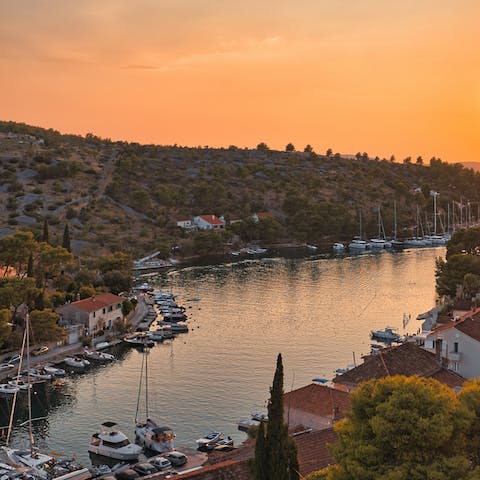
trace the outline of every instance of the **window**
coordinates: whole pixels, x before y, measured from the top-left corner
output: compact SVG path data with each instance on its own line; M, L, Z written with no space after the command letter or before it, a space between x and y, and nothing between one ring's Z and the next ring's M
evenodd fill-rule
M97 317L96 316L96 312L94 310L93 314L93 318Z
M112 312L113 310L113 306L109 306L108 309L109 312Z
M107 313L106 312L106 310L104 307L102 310L103 314Z
M458 342L454 342L454 353L458 353L459 352L458 347Z

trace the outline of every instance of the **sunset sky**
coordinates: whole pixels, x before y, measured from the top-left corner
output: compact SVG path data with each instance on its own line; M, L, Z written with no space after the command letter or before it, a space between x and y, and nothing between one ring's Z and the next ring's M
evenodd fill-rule
M105 137L146 143L252 147L263 141L271 147L283 149L289 141L301 150L308 142L320 153L329 148L344 153L368 152L372 156L437 156L449 161L480 161L480 2L476 0L80 0L19 0L0 2L0 119L51 127L67 133L92 133Z

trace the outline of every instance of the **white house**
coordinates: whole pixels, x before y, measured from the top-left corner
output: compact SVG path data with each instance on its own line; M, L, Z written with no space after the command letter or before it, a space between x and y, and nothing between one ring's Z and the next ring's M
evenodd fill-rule
M411 338L426 350L436 353L443 361L449 369L468 379L480 376L480 311L473 311L468 314L450 323L439 326L431 331L424 332Z
M105 293L63 305L56 310L60 317L60 324L65 325L83 324L85 331L85 335L94 335L99 331L112 328L115 321L122 319L122 306L123 298L110 293Z
M225 228L225 220L214 215L202 215L194 217L193 221L194 225L198 227L198 229L203 230L220 230Z
M176 217L176 219L175 219L177 227L188 229L193 227L194 226L192 220L192 218L188 217Z

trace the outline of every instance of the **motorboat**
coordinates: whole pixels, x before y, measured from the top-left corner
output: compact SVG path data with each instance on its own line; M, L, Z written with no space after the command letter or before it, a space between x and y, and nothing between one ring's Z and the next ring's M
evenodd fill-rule
M62 361L68 366L77 369L84 369L90 366L90 362L88 360L80 358L81 357L67 357Z
M136 439L137 443L150 450L159 453L163 453L169 451L174 450L174 441L175 435L171 427L165 426L158 426L155 422L148 418L145 423L137 423L135 430Z
M155 333L160 334L165 339L171 339L175 336L172 330L172 325L168 324L164 324L164 325L160 327L155 330Z
M104 342L100 342L94 346L96 350L102 350L111 347L111 344L109 342L105 341Z
M220 440L214 444L213 444L208 448L211 450L222 451L231 450L226 448L229 447L233 447L234 443L233 439L229 436L228 437L223 439L224 440Z
M314 245L310 244L307 244L306 247L308 250L315 251L319 250L318 249L318 247Z
M87 359L99 362L108 362L113 361L115 360L115 356L107 353L94 350L86 350L85 352L85 356Z
M137 461L142 449L139 445L132 444L126 435L119 430L115 430L116 422L104 422L102 425L102 430L92 435L88 449L89 452L106 457L123 461Z
M160 342L166 339L161 331L150 331L146 333L147 337L154 341L158 341Z
M222 432L220 432L214 431L196 440L197 445L199 449L206 449L210 448L216 444L219 441L224 439L224 436Z
M333 251L336 252L343 252L345 249L345 245L343 243L335 242L333 245Z
M256 412L252 412L251 417L254 420L256 420L260 422L268 422L268 414L263 412L255 411Z
M54 366L50 364L47 364L43 367L43 371L49 374L51 374L55 376L56 377L64 376L66 375L66 371L63 369L55 367Z
M393 327L386 327L385 329L379 330L371 331L371 338L381 341L392 342L398 342L402 339L401 335L396 332L397 328Z
M386 248L386 243L387 243L384 239L378 238L373 238L375 239L370 239L370 241L368 243L368 248L373 249L382 249Z
M249 247L244 251L248 254L254 255L258 255L263 254L267 252L267 250L266 248L256 247Z
M183 313L167 313L163 315L163 321L170 323L175 323L185 321L187 318L185 314Z
M13 380L8 381L8 384L12 387L17 388L20 390L27 390L27 389L32 387L32 382L28 382L24 380L21 378L16 378Z

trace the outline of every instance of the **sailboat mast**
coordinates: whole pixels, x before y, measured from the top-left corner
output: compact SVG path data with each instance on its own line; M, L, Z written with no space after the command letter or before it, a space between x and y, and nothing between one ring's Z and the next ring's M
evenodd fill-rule
M397 215L396 206L396 202L394 199L394 239L396 242L397 238Z
M144 352L145 358L145 393L146 413L146 419L148 420L149 416L149 412L148 407L149 403L148 402L148 352L148 348L145 344L144 350L146 351Z
M359 238L362 239L362 220L361 209L359 212Z
M26 318L26 334L27 356L27 381L28 403L28 421L29 429L30 451L32 458L34 454L34 440L32 426L32 402L31 395L30 372L30 352L29 323L29 314L27 311Z

